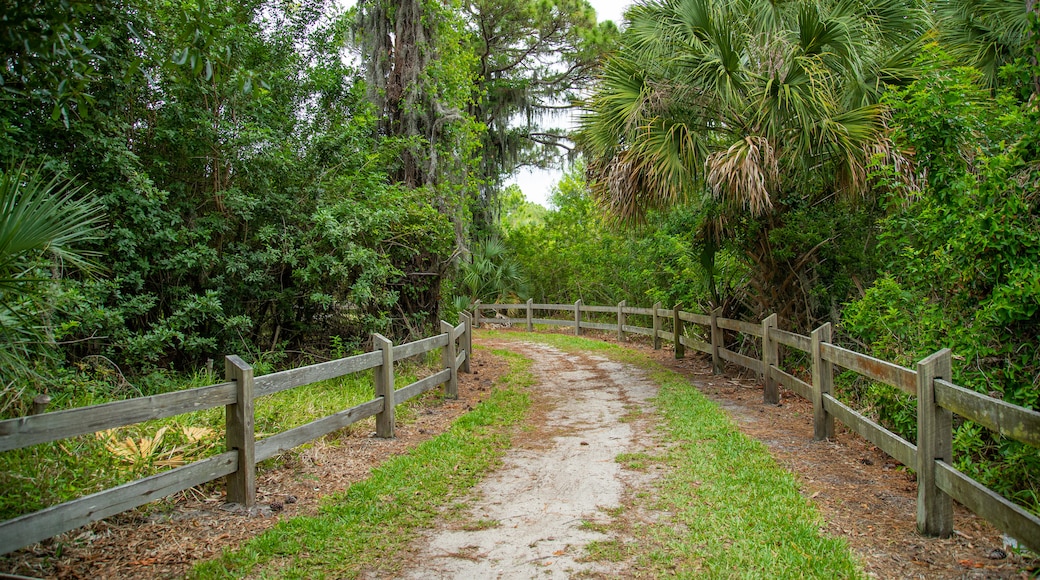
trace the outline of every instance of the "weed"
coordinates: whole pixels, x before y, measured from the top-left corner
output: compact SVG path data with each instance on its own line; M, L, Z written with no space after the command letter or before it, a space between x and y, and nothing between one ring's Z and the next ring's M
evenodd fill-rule
M585 550L586 554L582 561L595 561L618 562L625 561L628 557L628 551L626 545L619 541L611 539L612 540L595 540L586 545Z
M462 526L461 530L472 532L496 528L501 526L501 522L493 519L478 519L467 523Z
M647 469L651 463L664 461L664 458L657 457L641 452L636 453L623 453L615 457L615 461L628 469L639 471L643 471Z
M579 527L579 529L592 532L606 534L609 532L610 528L609 524L595 522L588 520L583 520Z

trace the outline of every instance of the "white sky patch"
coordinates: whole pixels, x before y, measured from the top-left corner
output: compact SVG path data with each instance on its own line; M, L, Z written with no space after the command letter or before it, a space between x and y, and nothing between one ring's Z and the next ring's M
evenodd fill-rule
M547 169L521 168L511 177L506 180L505 185L517 184L528 201L539 204L546 208L550 207L549 199L552 191L561 178L563 173L562 169ZM632 0L588 0L596 11L598 20L611 20L620 27L625 9L632 4ZM577 111L575 114L567 117L561 117L560 121L569 121L562 126L569 129L576 123Z

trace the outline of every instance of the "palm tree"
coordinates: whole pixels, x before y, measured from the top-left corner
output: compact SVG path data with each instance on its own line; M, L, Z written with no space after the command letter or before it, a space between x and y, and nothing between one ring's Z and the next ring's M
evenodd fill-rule
M492 302L511 296L518 296L526 293L526 281L518 263L513 259L504 243L496 238L489 238L482 243L475 245L467 259L459 263L461 289L463 294L455 304L460 310L466 308L475 301Z
M956 61L968 63L981 71L988 86L993 87L999 84L999 72L1001 67L1029 54L1030 27L1029 16L1031 11L1040 11L1040 4L1034 0L933 0L940 39Z
M757 314L776 309L793 322L808 323L807 312L783 312L782 305L798 294L796 265L810 262L812 252L779 261L772 252L768 233L781 224L790 198L803 205L842 195L862 194L868 190L867 163L874 154L895 155L886 138L885 111L879 102L886 83L901 83L913 76L910 65L927 24L925 12L902 1L645 0L631 8L620 49L606 65L581 122L580 143L590 159L588 173L592 190L608 211L623 221L640 221L647 210L668 206L697 194L715 207L714 214L699 225L701 238L712 248L734 235L737 221L755 220L758 234L745 244Z
M42 320L46 308L43 303L44 283L55 278L39 275L49 264L52 272L59 272L66 267L90 270L95 267L92 261L96 254L79 248L82 244L100 238L101 208L99 201L79 198L80 189L56 175L47 179L42 168L27 171L24 165L0 173L0 388L6 393L12 390L15 381L30 375L29 358L43 352L49 342L48 331ZM5 396L0 404L10 402L10 397Z

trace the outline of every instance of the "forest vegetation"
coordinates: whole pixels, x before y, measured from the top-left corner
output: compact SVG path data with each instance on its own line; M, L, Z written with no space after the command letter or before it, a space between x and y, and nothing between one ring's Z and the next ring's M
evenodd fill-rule
M169 390L207 379L206 363L236 353L262 371L322 360L366 348L372 332L417 338L477 300L665 304L756 321L776 311L784 328L805 332L831 321L842 343L907 366L945 346L954 350L954 382L1028 408L1040 408L1040 11L1034 0L636 0L621 23L599 22L586 0L360 0L348 9L333 0L105 0L3 0L0 48L0 419L25 415L37 394L50 394L53 409ZM955 425L958 468L1033 510L1040 511L1040 453L965 422ZM913 441L915 401L880 385L847 379L840 394ZM522 166L567 167L548 208L533 205L504 180ZM576 130L554 126L555 112L581 110Z

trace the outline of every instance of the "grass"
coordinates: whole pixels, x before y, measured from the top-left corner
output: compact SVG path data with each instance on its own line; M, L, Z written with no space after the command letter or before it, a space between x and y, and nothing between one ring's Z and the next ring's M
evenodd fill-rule
M644 471L648 469L651 464L664 461L665 457L652 456L646 453L640 452L636 453L627 453L619 454L614 460L623 466L627 469L638 471Z
M0 489L6 490L0 497L0 521L12 518L135 480L170 468L214 455L224 450L224 409L220 407L159 420L148 421L126 427L0 453ZM258 439L298 426L372 399L374 395L373 378L370 370L287 390L257 399L255 405L255 430ZM107 402L115 399L102 397L97 389L81 388L61 400L61 409ZM424 367L413 363L397 363L395 379L398 389L416 380ZM221 382L217 378L203 373L190 379L182 388L190 388ZM259 465L260 470L290 459L308 447L309 443ZM413 416L409 402L396 410L397 421L407 423ZM161 508L166 499L139 509Z
M478 531L497 528L501 526L501 521L490 519L478 519L466 523L461 526L461 529L465 531Z
M583 560L588 561L622 562L629 558L633 547L617 540L612 539L610 540L597 540L591 542L585 546L586 556Z
M561 334L524 334L522 339L551 345L570 352L591 352L643 368L660 388L655 402L661 435L672 444L663 457L622 453L616 460L631 469L645 469L650 462L668 467L651 492L631 500L640 507L668 515L650 523L619 517L609 527L612 538L588 546L587 559L614 562L623 554L638 574L652 577L757 578L861 578L865 574L843 539L830 537L821 532L822 519L812 504L801 495L796 477L777 465L764 445L743 435L719 407L700 393L686 378L657 364L642 353L609 343ZM515 339L517 334L491 331L481 333L489 338Z
M591 352L643 368L660 387L655 414L662 436L671 443L660 454L620 453L615 460L628 469L665 468L652 489L637 490L627 505L604 512L610 522L584 524L609 536L586 547L584 560L625 563L639 576L729 578L856 578L864 575L843 540L827 537L820 531L821 519L813 506L800 494L795 477L777 466L763 445L742 435L725 414L683 377L660 366L641 353L609 343L561 334L525 334L523 338L574 352ZM366 571L388 576L398 570L403 559L396 558L421 531L449 515L469 491L499 461L529 404L525 390L533 381L527 359L504 351L495 351L509 360L510 372L484 402L456 421L449 431L376 468L371 477L326 500L316 516L291 518L214 560L198 564L189 575L194 578L357 577ZM308 387L308 392L285 391L282 399L270 398L270 417L288 413L279 430L305 422L312 413L325 414L325 405L339 408L367 398L370 386L366 376L357 376L363 388L357 391L335 382ZM188 416L207 426L223 419L218 410L212 418L199 413ZM654 510L662 516L646 520L632 516L639 510ZM488 338L517 338L515 333L482 332ZM467 524L478 529L499 525L490 519ZM141 425L142 434L154 433L162 421ZM637 410L627 410L628 421L640 418ZM77 451L70 447L60 452L72 456Z
M343 578L357 577L365 571L377 570L380 576L391 574L401 565L401 558L395 558L422 529L432 525L443 511L462 498L489 471L498 465L501 456L508 447L513 428L521 422L529 405L526 388L534 382L529 370L530 362L515 354L495 351L509 361L510 370L487 399L455 422L448 431L416 447L407 454L391 458L373 471L370 477L327 499L316 516L303 516L285 520L234 550L228 550L219 558L196 566L189 576L195 578L271 577L304 578L332 577ZM490 526L496 523L488 521L480 524Z

